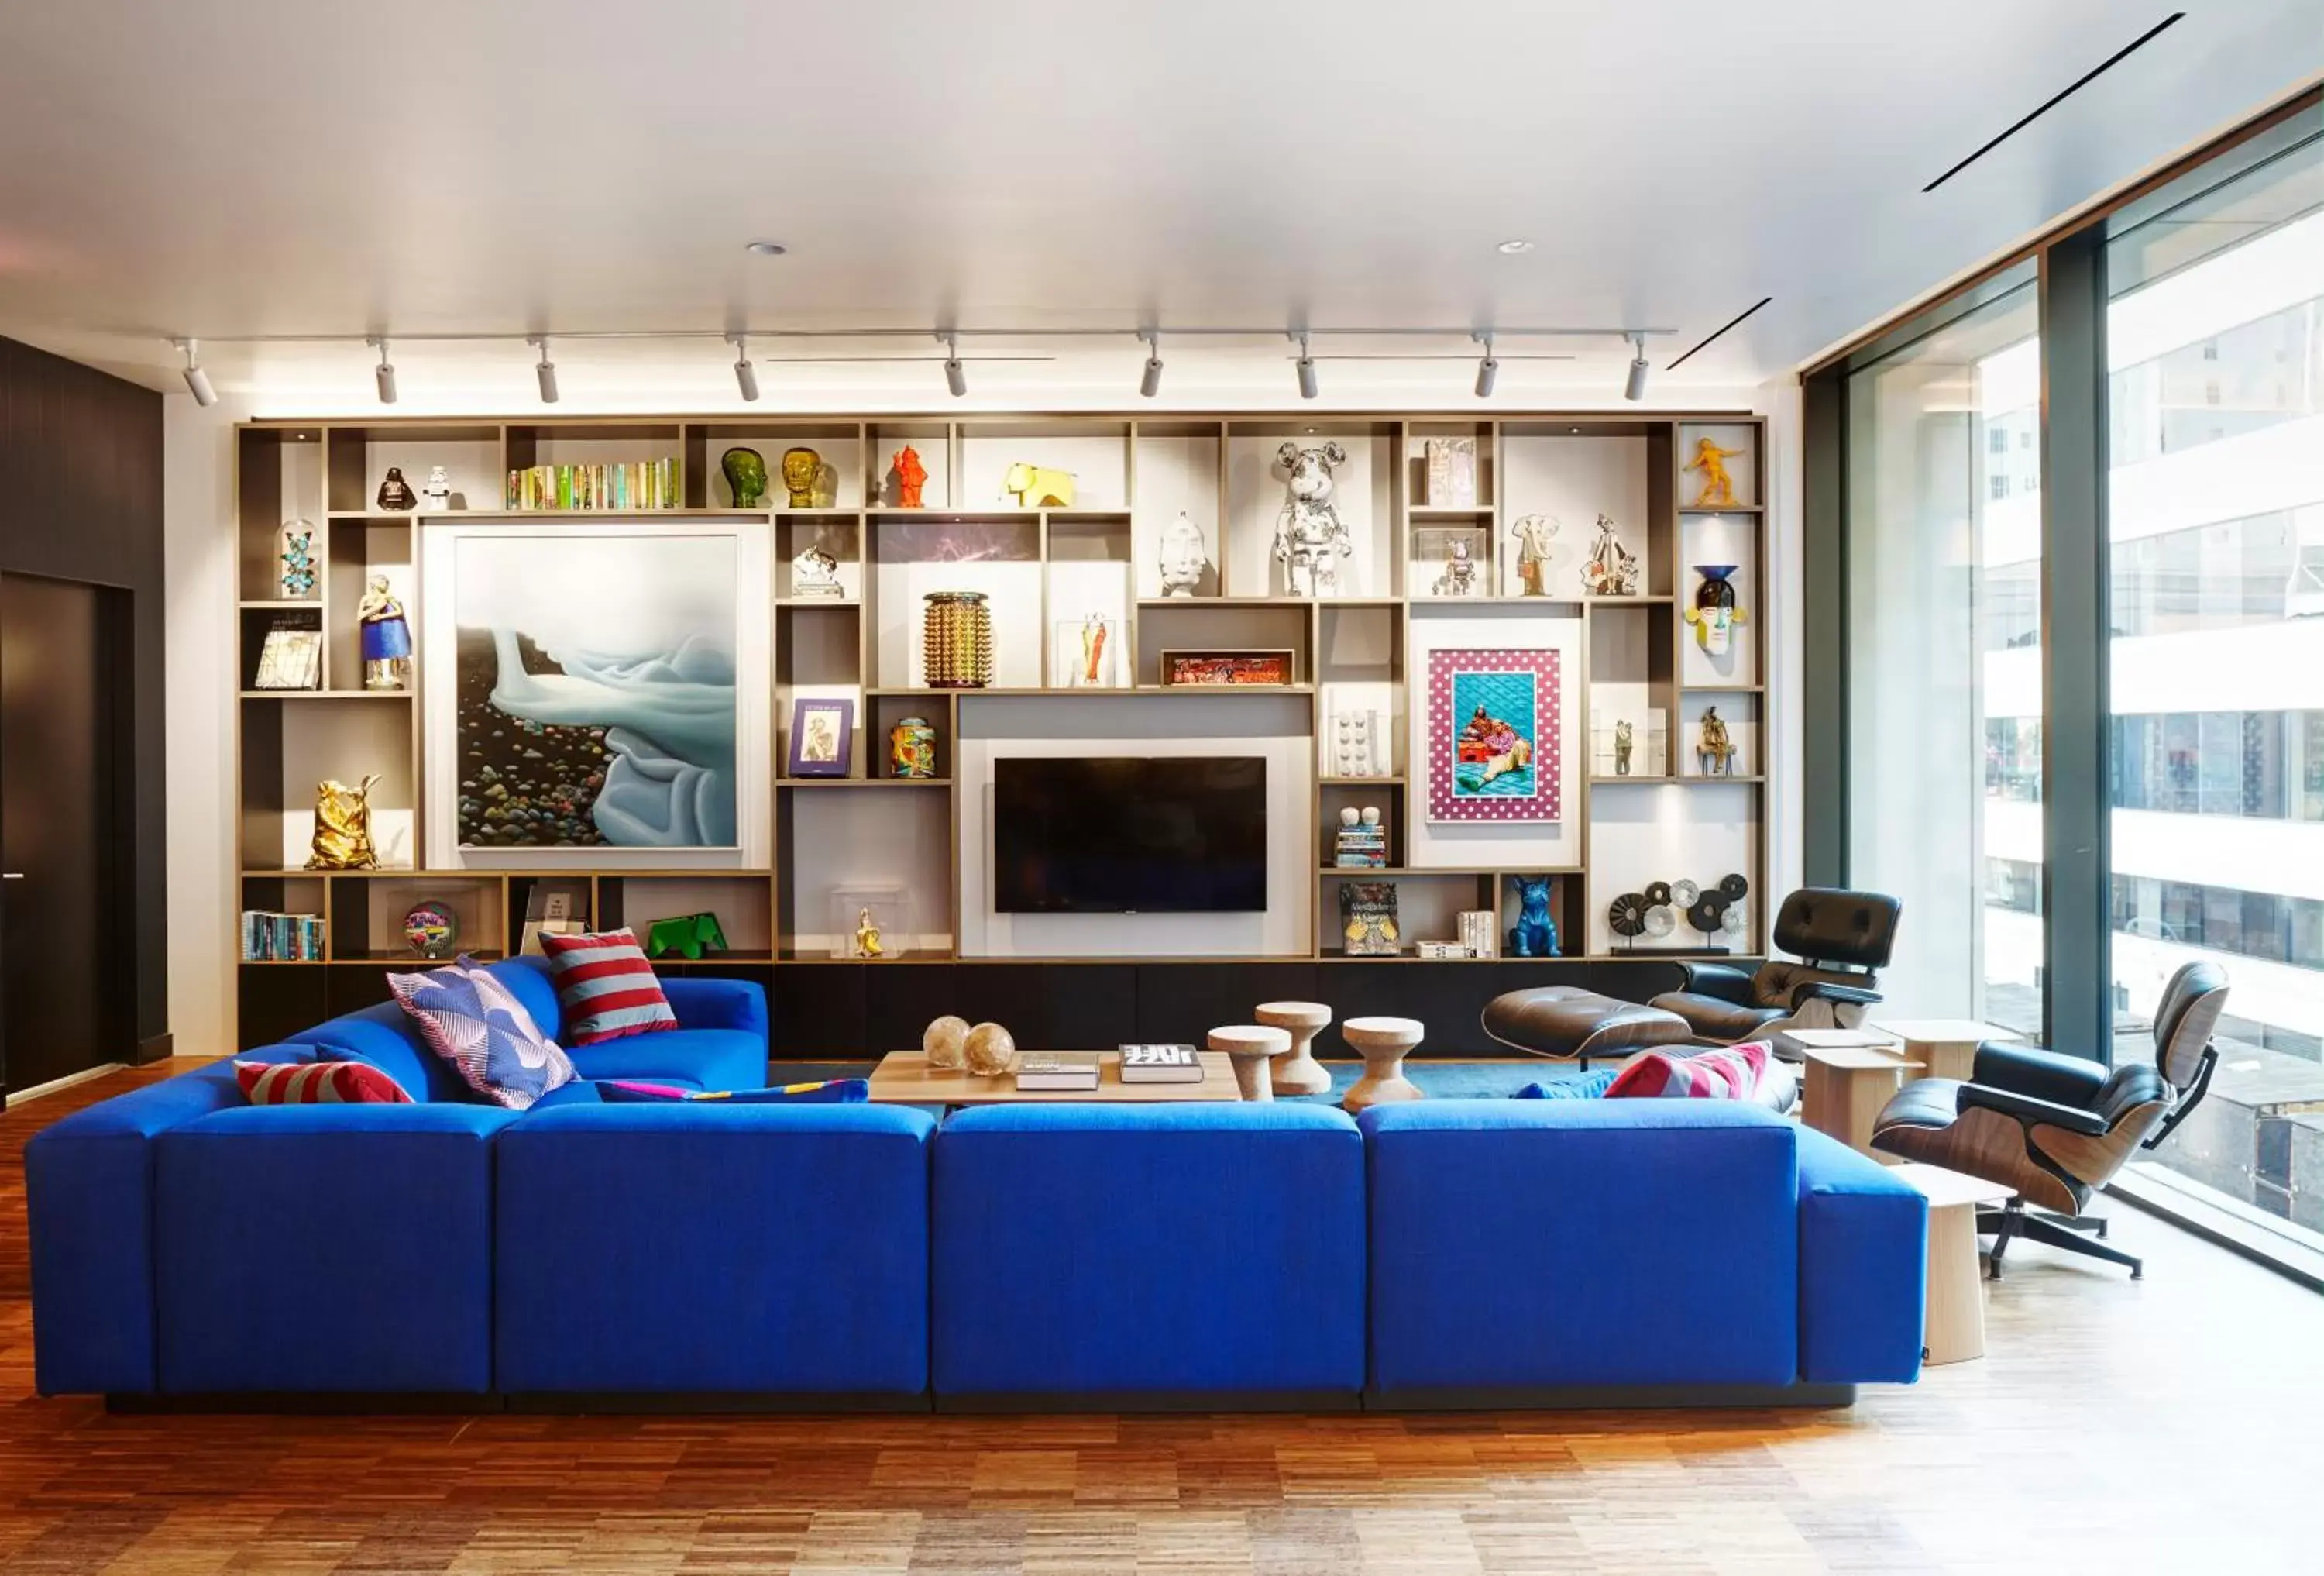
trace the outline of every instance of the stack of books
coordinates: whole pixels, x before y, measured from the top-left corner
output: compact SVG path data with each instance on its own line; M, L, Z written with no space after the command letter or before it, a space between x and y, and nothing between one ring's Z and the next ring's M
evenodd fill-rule
M293 615L273 621L264 638L252 688L262 690L313 690L320 688L322 633L314 622Z
M1387 834L1385 825L1376 822L1351 826L1343 825L1335 829L1334 868L1382 868L1388 864Z
M535 465L508 472L503 505L509 511L560 510L666 510L678 508L683 476L679 461L675 456L656 460L610 464Z
M1203 1079L1203 1070L1194 1046L1190 1044L1123 1044L1119 1047L1120 1080L1124 1084L1198 1083Z
M243 960L246 962L322 962L325 949L323 919L318 916L246 910L241 916Z
M1498 913L1491 910L1465 910L1456 916L1456 936L1474 958L1491 958L1497 956L1499 935Z
M1016 1088L1020 1092L1093 1092L1098 1088L1101 1057L1094 1053L1025 1052L1017 1058Z

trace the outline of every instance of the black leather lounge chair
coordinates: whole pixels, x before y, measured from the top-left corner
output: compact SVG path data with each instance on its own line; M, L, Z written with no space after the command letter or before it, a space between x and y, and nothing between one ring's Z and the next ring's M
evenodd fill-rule
M1684 963L1684 988L1654 997L1648 1005L1679 1015L1702 1043L1727 1044L1771 1037L1787 1028L1856 1028L1862 1022L1867 1009L1879 1001L1876 972L1889 961L1900 908L1898 900L1889 895L1808 887L1790 893L1778 911L1773 933L1774 946L1800 959L1796 963L1771 958L1754 972L1723 963Z

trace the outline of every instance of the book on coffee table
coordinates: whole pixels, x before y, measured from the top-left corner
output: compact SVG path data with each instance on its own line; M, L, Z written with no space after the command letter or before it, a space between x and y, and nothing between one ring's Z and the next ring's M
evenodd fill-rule
M1015 1083L1019 1092L1074 1092L1094 1091L1099 1087L1101 1057L1097 1053L1028 1052L1019 1055Z
M1200 1083L1204 1075L1194 1046L1189 1044L1124 1044L1119 1046L1120 1081L1125 1083Z

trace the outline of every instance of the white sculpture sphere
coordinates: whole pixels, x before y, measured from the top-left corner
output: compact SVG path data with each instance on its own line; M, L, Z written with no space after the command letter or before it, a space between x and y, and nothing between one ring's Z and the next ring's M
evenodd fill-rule
M964 1019L954 1015L944 1015L931 1021L924 1030L922 1046L928 1067L932 1069L958 1070L966 1064L965 1042L970 1028Z
M969 1073L982 1076L996 1076L1008 1071L1016 1051L1015 1044L1010 1031L997 1023L982 1022L967 1030L964 1047Z

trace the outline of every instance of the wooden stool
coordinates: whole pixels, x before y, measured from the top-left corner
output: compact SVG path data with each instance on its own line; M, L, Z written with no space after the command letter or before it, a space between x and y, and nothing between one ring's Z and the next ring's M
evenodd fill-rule
M1332 1021L1333 1009L1323 1004L1297 1001L1277 1001L1259 1004L1253 1011L1257 1024L1286 1030L1291 1037L1291 1054L1286 1059L1272 1064L1271 1081L1274 1092L1282 1095L1311 1095L1329 1091L1333 1075L1313 1056L1312 1043L1316 1035Z
M1255 1026L1232 1026L1212 1028L1208 1035L1209 1050L1229 1055L1243 1101L1271 1101L1274 1093L1268 1072L1268 1061L1290 1050L1290 1036L1284 1028Z
M1924 1326L1924 1363L1932 1366L1978 1359L1984 1355L1984 1288L1977 1232L1977 1216L1979 1206L2006 1203L2015 1193L2010 1187L1916 1161L1895 1165L1891 1174L1923 1193L1929 1202Z
M1355 1113L1379 1104L1424 1099L1423 1092L1404 1076L1403 1058L1423 1040L1425 1028L1416 1020L1395 1017L1360 1017L1348 1019L1342 1028L1344 1039L1365 1057L1366 1072L1343 1097L1343 1109Z

